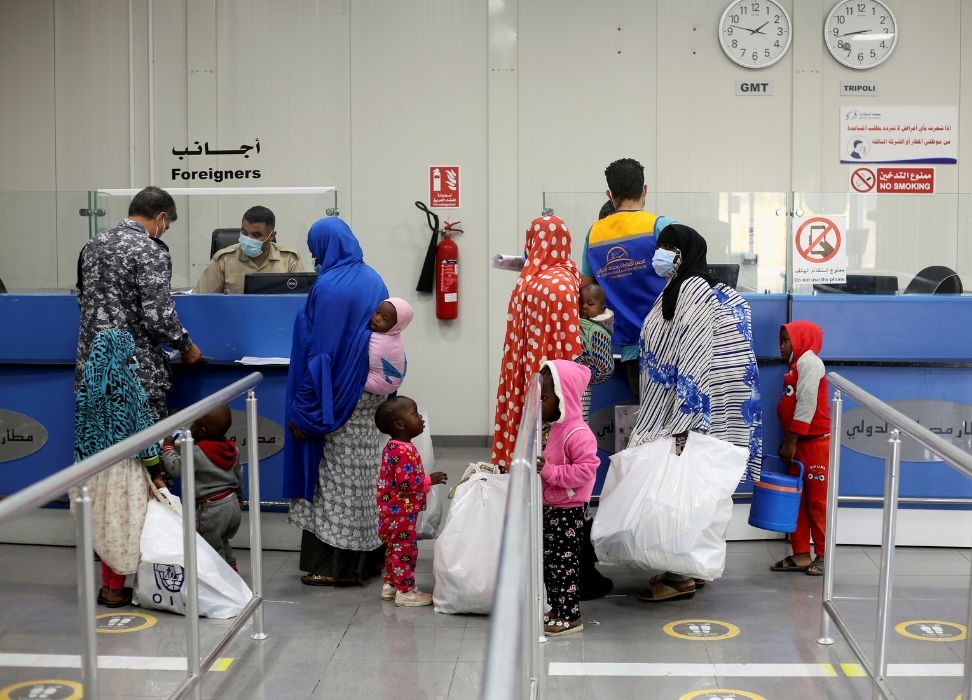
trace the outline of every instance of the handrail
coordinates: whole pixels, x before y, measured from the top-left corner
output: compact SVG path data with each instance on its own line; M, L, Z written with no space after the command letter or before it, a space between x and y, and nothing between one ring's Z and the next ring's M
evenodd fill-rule
M894 557L897 513L899 503L908 499L899 499L901 455L901 433L907 435L943 459L944 463L972 478L972 457L838 374L831 372L828 376L830 384L835 389L831 405L831 444L827 504L823 586L819 644L829 645L835 642L830 635L831 619L860 662L865 673L882 698L894 698L887 681L888 638L891 625L891 601L893 589ZM885 464L885 490L883 501L882 553L879 584L877 632L874 663L868 656L834 603L833 588L836 575L835 545L836 539L836 514L840 502L852 499L838 497L841 448L842 394L846 394L860 405L889 423L888 453ZM972 640L966 639L963 687L964 697L972 698ZM967 628L972 630L972 585L970 587Z
M530 380L509 473L510 481L487 645L482 696L485 700L508 700L512 698L536 698L539 693L540 643L542 639L543 590L541 534L542 510L539 502L541 491L536 466L537 456L541 445L540 378L537 373Z
M31 485L0 501L0 523L32 508L42 505L126 458L140 451L152 443L164 438L201 415L227 402L259 384L263 378L262 373L254 372L232 384L162 420L142 431L44 479Z
M262 374L254 372L142 431L22 490L0 502L0 524L35 506L41 505L72 487L79 487L77 493L71 497L76 509L78 588L80 612L83 686L85 697L99 698L95 603L95 581L90 490L88 480L178 429L190 425L194 419L246 392L248 461L250 496L256 503L260 500L257 425L257 404L253 388L263 380ZM183 497L184 587L186 598L187 675L170 697L181 698L191 694L197 700L201 697L199 685L202 675L249 618L253 616L253 640L267 639L263 624L262 563L262 539L259 509L250 514L250 542L253 597L200 663L199 646L198 593L196 550L193 437L190 430L185 430L181 444Z

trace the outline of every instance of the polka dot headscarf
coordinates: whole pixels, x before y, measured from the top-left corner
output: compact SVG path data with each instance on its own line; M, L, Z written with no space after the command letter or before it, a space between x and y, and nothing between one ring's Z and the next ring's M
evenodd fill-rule
M526 261L510 298L494 425L494 436L491 462L505 468L509 467L519 425L528 379L538 371L544 361L560 359L572 360L582 353L578 307L579 269L571 258L571 235L564 222L557 216L545 216L534 219L526 233Z

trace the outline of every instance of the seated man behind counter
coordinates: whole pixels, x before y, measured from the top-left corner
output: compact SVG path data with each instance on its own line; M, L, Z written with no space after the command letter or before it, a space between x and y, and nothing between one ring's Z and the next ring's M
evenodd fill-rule
M197 282L194 291L200 294L217 294L221 293L242 294L244 290L244 276L249 273L290 272L303 272L303 267L297 251L289 247L278 245L275 241L275 217L272 211L262 206L255 206L245 212L242 221L239 242L217 251Z

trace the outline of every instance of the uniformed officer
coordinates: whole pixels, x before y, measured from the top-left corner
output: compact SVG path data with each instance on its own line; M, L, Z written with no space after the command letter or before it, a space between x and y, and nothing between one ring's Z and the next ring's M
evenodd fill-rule
M278 245L275 241L275 216L271 210L262 206L255 206L246 211L242 220L239 242L217 251L197 282L194 292L204 294L224 293L239 294L244 292L244 276L249 273L290 272L303 272L303 267L297 251L289 247Z

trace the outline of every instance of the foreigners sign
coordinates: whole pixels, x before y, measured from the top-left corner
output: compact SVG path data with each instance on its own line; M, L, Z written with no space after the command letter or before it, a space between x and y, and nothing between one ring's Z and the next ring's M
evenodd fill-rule
M847 262L846 245L844 239L846 225L845 216L805 216L794 218L792 243L793 249L793 284L798 285L821 283L829 284L846 282Z

